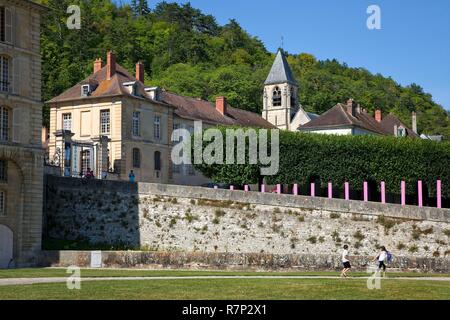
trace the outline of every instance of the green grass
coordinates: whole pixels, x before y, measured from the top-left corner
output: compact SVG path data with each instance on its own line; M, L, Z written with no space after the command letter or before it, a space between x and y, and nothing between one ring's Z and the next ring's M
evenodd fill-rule
M47 299L51 300L68 299L74 300L81 299L109 300L114 299L121 299L134 300L138 299L149 300L171 299L180 300L196 299L231 300L239 299L248 300L272 300L303 299L324 300L337 299L341 300L380 299L398 300L409 299L446 300L450 299L450 286L448 282L435 281L389 280L383 280L381 284L381 290L368 290L365 279L355 279L303 279L299 280L285 279L218 279L196 280L185 279L175 280L116 281L82 282L80 290L68 290L65 284L43 284L16 286L0 286L0 300L13 299Z
M254 276L338 276L340 271L312 272L265 272L243 271L204 271L182 270L143 270L121 269L81 269L81 277L143 277L147 276L151 277L174 276ZM31 268L29 269L16 269L0 270L0 278L29 278L52 277L67 277L66 269L62 268ZM450 274L412 273L414 272L388 272L388 277L450 277ZM369 275L364 272L352 272L351 277L366 277Z

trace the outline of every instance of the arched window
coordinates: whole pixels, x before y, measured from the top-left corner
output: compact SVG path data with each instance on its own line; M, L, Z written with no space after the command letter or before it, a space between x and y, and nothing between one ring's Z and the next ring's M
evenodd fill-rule
M0 108L0 141L8 141L9 139L9 130L10 116L10 112L9 108L3 106L1 107Z
M136 148L134 148L132 152L133 158L133 167L136 168L140 168L141 158L141 156L140 149Z
M282 104L282 98L281 91L279 87L275 87L274 91L273 92L273 96L272 98L273 102L273 106L281 106Z
M161 171L161 152L157 151L154 154L154 167L155 171Z
M5 92L9 92L10 84L10 58L6 56L0 56L0 91Z

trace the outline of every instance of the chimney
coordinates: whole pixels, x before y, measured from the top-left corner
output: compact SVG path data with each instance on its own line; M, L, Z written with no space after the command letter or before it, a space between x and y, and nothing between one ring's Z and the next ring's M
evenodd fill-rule
M375 112L375 120L380 123L381 123L382 119L382 111L378 109Z
M414 110L412 113L412 128L413 132L418 133L417 126L417 114Z
M348 113L353 116L355 116L356 106L356 105L353 99L349 99L347 102L346 106L347 108L347 113Z
M145 78L144 73L144 65L140 60L136 65L136 79L141 82L144 83Z
M111 51L109 51L107 55L107 80L109 80L115 75L116 71L116 59L114 53Z
M102 69L103 65L102 59L100 58L99 58L94 61L94 73L96 73Z
M226 115L227 113L227 102L225 97L221 96L216 98L216 110L220 112L222 115Z

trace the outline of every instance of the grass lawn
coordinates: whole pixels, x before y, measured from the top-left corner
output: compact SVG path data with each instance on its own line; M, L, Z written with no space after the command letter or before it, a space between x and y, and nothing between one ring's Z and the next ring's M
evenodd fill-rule
M339 276L339 271L334 272L330 271L326 272L262 272L220 271L204 271L182 270L142 270L120 269L81 269L81 277L142 277L149 276L153 277L166 276L250 276ZM0 278L29 278L52 277L67 277L66 269L62 268L35 268L31 269L11 269L5 270L0 269ZM388 277L450 277L450 274L412 273L414 272L388 272ZM353 277L366 277L369 275L364 272L354 272L349 274Z
M219 279L193 280L189 279L169 280L115 281L82 282L80 290L68 290L65 283L55 284L41 284L17 286L0 286L0 300L13 299L74 299L91 299L100 300L123 299L129 300L142 299L149 300L169 299L182 300L191 299L236 300L234 299L253 300L257 299L266 300L307 299L319 300L336 299L342 300L375 299L405 300L410 299L445 300L450 299L450 283L441 281L395 280L383 280L381 284L381 290L368 290L365 279L354 279Z

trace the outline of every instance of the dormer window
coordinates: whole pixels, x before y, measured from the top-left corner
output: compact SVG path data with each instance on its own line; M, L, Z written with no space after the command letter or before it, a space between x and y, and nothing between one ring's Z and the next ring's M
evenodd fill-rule
M397 132L397 136L400 137L404 137L406 136L406 132L405 128L400 126L399 128L398 126Z
M82 85L81 90L81 96L86 97L90 95L91 93L91 86L88 84L84 84L86 85Z
M134 80L134 82L129 82L123 83L123 86L127 89L128 93L134 96L137 96L137 84Z
M150 88L145 88L146 93L149 95L152 100L159 101L160 92L160 88L158 87L148 87Z

